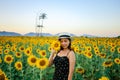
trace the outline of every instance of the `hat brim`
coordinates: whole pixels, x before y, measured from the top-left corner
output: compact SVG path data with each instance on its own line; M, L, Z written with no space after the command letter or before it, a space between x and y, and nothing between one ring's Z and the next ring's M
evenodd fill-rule
M68 35L61 35L60 37L59 35L59 40L64 38L69 39L70 39L72 38Z

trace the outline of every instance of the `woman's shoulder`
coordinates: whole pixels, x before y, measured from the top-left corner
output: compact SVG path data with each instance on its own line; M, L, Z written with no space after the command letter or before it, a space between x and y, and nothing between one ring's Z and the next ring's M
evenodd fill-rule
M72 61L70 60L75 61L75 55L74 51L71 50L68 56L69 60Z
M73 50L72 49L69 53L69 56L74 56L75 54Z
M70 53L74 54L74 51L72 50L70 50Z

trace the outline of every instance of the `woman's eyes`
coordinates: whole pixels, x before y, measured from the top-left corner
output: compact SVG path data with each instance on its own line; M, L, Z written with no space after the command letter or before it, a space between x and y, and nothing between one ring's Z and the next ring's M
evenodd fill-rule
M63 40L65 41L60 41L63 42L67 42L67 40Z
M64 42L67 42L67 40L64 40Z

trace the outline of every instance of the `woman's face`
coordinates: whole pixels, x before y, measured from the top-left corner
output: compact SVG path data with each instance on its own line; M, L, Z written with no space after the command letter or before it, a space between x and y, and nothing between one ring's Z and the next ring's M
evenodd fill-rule
M67 49L70 43L70 41L68 39L64 38L60 40L60 43L63 49L64 48L65 49L66 47Z

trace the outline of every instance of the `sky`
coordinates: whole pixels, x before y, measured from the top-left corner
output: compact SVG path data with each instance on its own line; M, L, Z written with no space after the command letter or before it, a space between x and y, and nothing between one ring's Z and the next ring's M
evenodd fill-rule
M120 0L0 0L0 31L5 31L16 32L21 34L25 34L31 32L35 32L36 25L40 24L35 22L39 22L38 16L39 17L41 13L45 13L47 14L45 20L44 18L42 32L45 33L58 34L56 33L65 32L72 33L78 35L88 34L91 35L108 37L109 36L116 36L120 35Z

